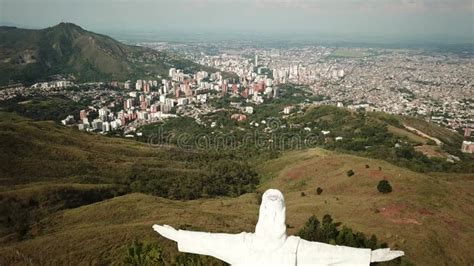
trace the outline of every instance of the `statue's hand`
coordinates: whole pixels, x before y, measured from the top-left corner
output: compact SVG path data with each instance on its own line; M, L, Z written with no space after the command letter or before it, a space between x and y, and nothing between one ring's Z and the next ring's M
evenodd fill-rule
M161 235L163 235L162 236L174 241L178 241L178 231L172 227L168 225L163 225L163 226L155 224L154 226L153 224L153 229Z
M386 249L381 249L373 250L371 254L371 262L376 262L389 261L396 258L403 256L404 256L404 252L402 251L397 251L393 250L393 251L388 248L384 248Z

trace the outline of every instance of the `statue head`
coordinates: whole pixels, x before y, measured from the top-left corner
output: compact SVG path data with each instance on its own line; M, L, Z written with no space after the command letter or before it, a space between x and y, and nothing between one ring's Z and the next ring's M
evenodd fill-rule
M285 212L286 212L284 196L279 190L273 189L269 189L262 195L262 202L260 206L259 218L256 226L255 235L266 238L277 239L286 238L286 233Z

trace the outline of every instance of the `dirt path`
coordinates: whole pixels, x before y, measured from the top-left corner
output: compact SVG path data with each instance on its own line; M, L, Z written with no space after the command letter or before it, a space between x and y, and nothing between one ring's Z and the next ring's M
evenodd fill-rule
M428 135L421 131L415 128L408 126L405 124L403 124L404 127L409 130L421 136L432 140L439 146L443 144L440 140L429 135Z

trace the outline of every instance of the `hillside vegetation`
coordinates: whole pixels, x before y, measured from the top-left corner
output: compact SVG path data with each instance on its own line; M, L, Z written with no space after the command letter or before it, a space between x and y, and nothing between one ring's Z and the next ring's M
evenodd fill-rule
M260 178L260 185L253 191L254 181L243 177L257 176L238 154L191 152L169 147L154 148L138 142L83 133L48 122L35 122L10 113L2 113L0 117L1 152L0 221L0 264L105 264L122 262L128 246L136 239L150 243L158 243L163 249L166 262L174 262L178 253L174 243L157 235L151 228L153 223L170 224L174 227L219 232L253 231L258 215L259 198L264 190L271 187L282 190L286 197L288 230L290 234L298 234L311 216L322 217L327 213L337 222L369 236L375 234L379 241L406 252L405 262L409 261L419 265L466 265L474 261L470 248L474 238L474 205L472 192L474 177L470 174L417 173L394 165L385 161L344 154L319 148L284 152L279 158L258 162L256 172ZM380 180L387 180L393 189L391 193L383 194L376 189ZM194 199L186 201L173 199Z
M327 105L318 106L309 104L295 107L295 111L288 115L281 115L284 106L290 105L294 97L278 99L266 104L254 106L255 113L247 116L247 120L239 122L232 120L231 116L237 110L230 108L206 115L200 119L207 124L198 124L194 119L186 117L180 117L153 124L143 126L138 130L144 134L138 140L147 141L151 137L156 136L156 132L162 132L155 140L176 145L185 145L193 148L200 149L203 142L208 142L211 148L223 150L228 149L234 149L248 157L257 157L266 154L270 158L277 156L279 152L287 150L320 147L331 150L377 159L381 159L418 172L455 172L462 173L474 171L474 155L460 152L462 137L459 133L444 129L419 119L411 118L411 126L429 134L433 133L433 137L439 136L444 144L438 146L431 139L415 134L403 126L406 118L379 112L358 112ZM448 155L456 156L459 160L453 161L446 160ZM292 86L287 91L298 91ZM212 121L216 123L216 127L211 126ZM184 142L182 136L189 136ZM255 161L259 159L251 158Z
M61 23L55 26L39 30L33 30L10 27L0 27L0 75L0 86L15 83L31 83L42 80L48 80L54 75L71 76L78 81L100 81L121 80L136 78L156 78L156 75L166 75L169 68L175 67L189 71L210 70L210 68L202 66L173 54L157 51L143 47L125 45L107 36L91 32L71 23Z
M49 121L32 121L11 113L0 113L0 196L0 242L7 242L31 238L39 234L43 227L41 223L42 219L59 210L73 208L132 192L140 192L173 199L194 199L203 197L226 196L236 196L253 191L259 181L256 172L241 159L231 154L184 151L173 147L163 148L156 148L138 142L83 133L71 128L66 128Z
M321 216L328 213L336 220L368 235L375 234L379 240L387 242L390 247L404 250L407 254L405 259L420 265L459 265L468 264L474 260L470 251L473 237L473 205L471 192L474 176L450 176L448 181L442 177L434 177L405 170L381 161L340 154L317 149L289 153L276 160L269 161L259 167L259 173L267 178L258 191L271 187L281 189L285 194L287 206L287 220L290 234L296 234L311 215ZM154 223L169 224L177 228L188 228L218 232L228 232L253 231L258 215L259 193L251 193L235 198L200 199L191 201L175 201L142 194L129 194L78 208L59 211L42 220L44 227L41 233L31 239L5 244L1 249L7 262L15 261L19 263L25 257L39 263L108 263L121 261L128 245L135 239L157 243L162 247L169 261L177 254L176 245L153 232L150 226ZM377 182L383 178L389 180L394 190L389 195L381 194L376 190ZM351 178L346 175L347 169L353 169L355 173ZM319 196L316 192L318 186L324 190Z

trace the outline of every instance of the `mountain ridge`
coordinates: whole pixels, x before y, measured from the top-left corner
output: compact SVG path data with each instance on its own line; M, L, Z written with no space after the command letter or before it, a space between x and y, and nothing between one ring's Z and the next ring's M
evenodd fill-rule
M159 75L166 75L169 67L177 67L189 71L205 70L210 71L214 69L200 65L191 61L170 53L153 50L149 48L124 44L106 35L94 33L72 23L61 23L54 26L38 30L4 26L0 26L0 71L3 75L0 79L0 85L4 85L16 83L24 83L29 84L39 81L48 80L55 75L68 76L80 82L91 81L104 81L146 78L155 78Z

